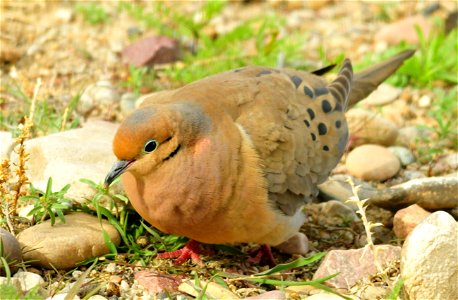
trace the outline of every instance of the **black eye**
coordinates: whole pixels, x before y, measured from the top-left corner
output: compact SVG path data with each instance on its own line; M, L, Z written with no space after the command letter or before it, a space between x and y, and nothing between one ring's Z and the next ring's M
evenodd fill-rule
M158 142L156 140L152 139L148 141L147 141L144 146L144 152L149 153L153 152L157 147L158 146Z

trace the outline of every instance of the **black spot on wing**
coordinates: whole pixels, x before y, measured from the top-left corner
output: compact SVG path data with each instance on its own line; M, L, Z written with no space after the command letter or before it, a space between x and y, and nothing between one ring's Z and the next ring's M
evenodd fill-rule
M299 77L295 75L291 76L290 77L291 81L293 82L296 88L298 88L302 82L302 79Z
M313 133L311 133L311 137L314 142L316 139L316 135Z
M256 77L259 77L265 75L271 74L273 72L270 70L262 70L264 71L260 71L257 75L256 73Z
M325 124L323 123L319 123L318 126L318 131L319 135L325 135L327 132L327 128Z
M322 109L324 113L328 113L332 111L332 107L330 103L327 99L324 99L322 102Z
M335 123L336 128L340 128L342 124L343 123L339 120L338 119Z
M326 145L324 145L322 149L325 151L329 151L329 147Z
M315 97L313 92L312 89L311 89L308 87L304 85L303 91L304 89L304 94L313 99Z
M304 120L305 125L308 127L310 127L310 124L308 120Z
M328 93L328 91L327 87L319 87L315 89L315 93L316 97L323 95Z
M307 111L309 115L311 120L313 120L315 117L315 112L312 110L314 109L308 108Z

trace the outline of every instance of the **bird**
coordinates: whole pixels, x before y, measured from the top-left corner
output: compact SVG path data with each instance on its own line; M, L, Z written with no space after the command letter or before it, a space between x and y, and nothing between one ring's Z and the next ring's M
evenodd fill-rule
M131 204L141 217L162 232L190 238L184 248L173 252L159 254L160 258L177 258L176 262L181 263L189 259L200 263L201 244L223 244L254 243L263 245L266 255L271 258L270 247L282 245L297 236L305 220L302 207L318 195L317 185L325 181L344 153L349 135L344 113L347 109L366 97L382 82L399 68L405 60L414 54L415 50L405 50L384 61L354 75L351 60L345 59L335 79L328 83L322 75L330 70L333 66L310 72L281 68L247 66L207 77L173 90L162 91L144 96L141 105L120 124L113 141L113 151L118 160L106 176L105 185L110 185L119 175Z

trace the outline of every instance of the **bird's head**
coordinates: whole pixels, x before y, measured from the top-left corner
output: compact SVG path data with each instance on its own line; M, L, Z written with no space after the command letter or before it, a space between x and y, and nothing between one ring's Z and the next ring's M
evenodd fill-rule
M133 171L141 175L147 174L167 161L173 159L180 155L184 148L189 147L201 137L207 134L211 128L211 121L198 105L186 103L173 103L143 107L133 112L120 126L114 138L113 145L113 150L118 160L107 175L105 181L106 187L110 184L119 176L128 169Z

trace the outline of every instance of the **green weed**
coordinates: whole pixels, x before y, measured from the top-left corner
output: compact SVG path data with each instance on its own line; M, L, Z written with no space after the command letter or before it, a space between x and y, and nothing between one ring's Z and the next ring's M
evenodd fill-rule
M75 5L75 9L78 14L82 15L84 21L92 25L104 24L105 23L109 20L109 16L107 11L100 5L96 3L93 3L90 2L86 3L82 3Z

